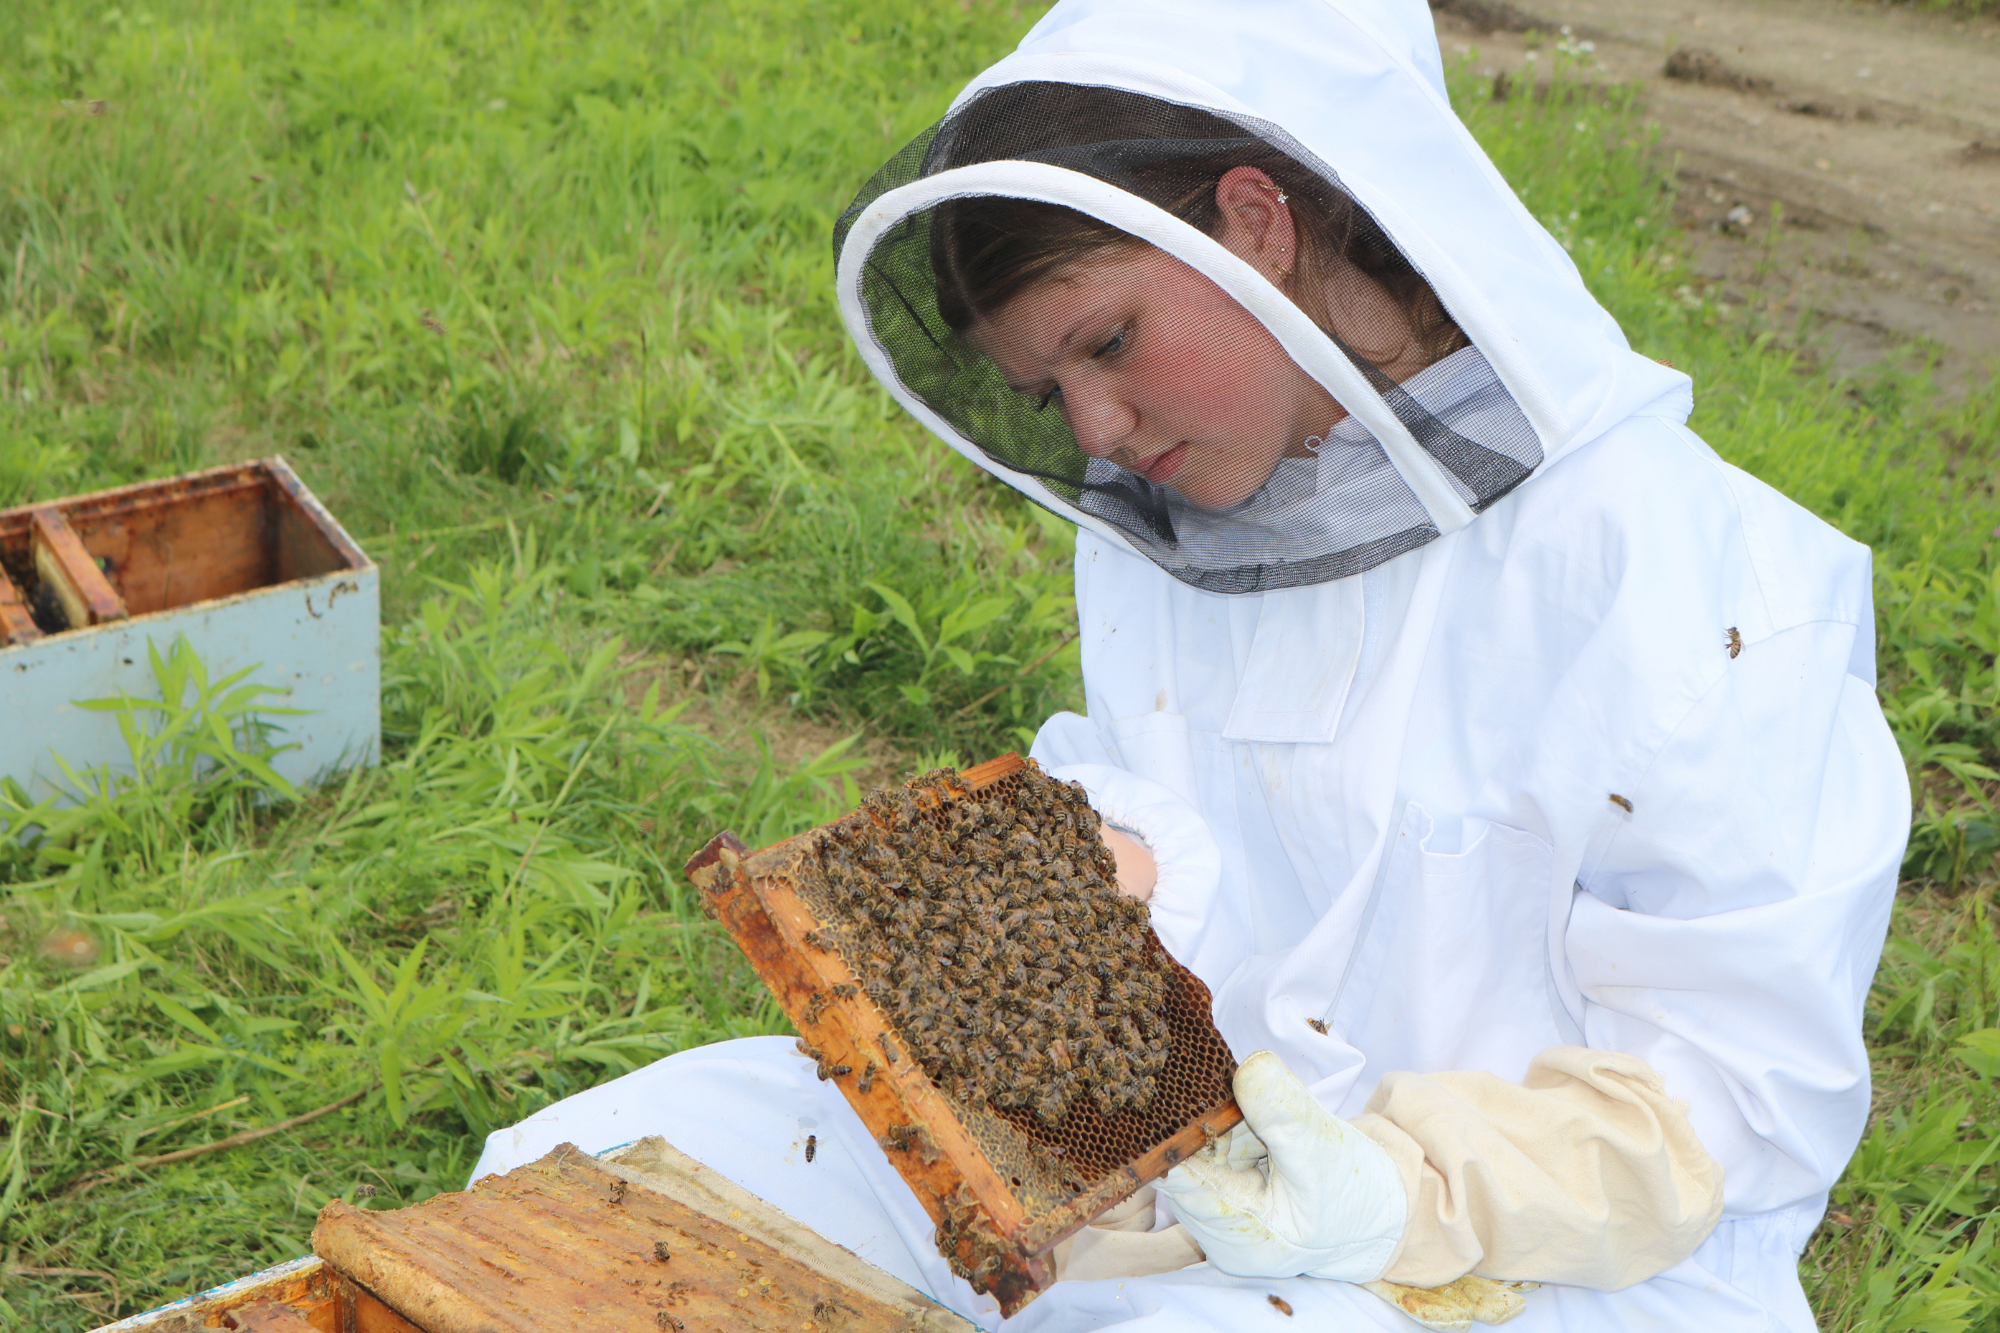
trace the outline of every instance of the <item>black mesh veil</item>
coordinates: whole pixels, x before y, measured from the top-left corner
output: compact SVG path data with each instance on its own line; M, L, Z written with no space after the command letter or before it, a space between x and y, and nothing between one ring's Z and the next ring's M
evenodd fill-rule
M981 91L890 159L841 217L834 236L837 261L860 225L865 253L845 256L843 297L902 390L1003 473L1041 483L1022 487L1037 499L1096 518L1180 580L1211 592L1246 593L1317 583L1359 573L1437 537L1442 508L1464 517L1484 510L1528 477L1544 456L1535 429L1422 275L1330 170L1274 127L1115 88L1025 81ZM1145 249L1097 207L1052 202L1037 182L1099 182L1091 199L1131 197L1210 238L1222 234L1217 181L1245 165L1288 207L1298 238L1281 297L1252 292L1255 319L1163 326L1174 306L1156 300L1147 326L1119 329L1110 346L1137 368L1119 380L1115 442L1090 422L1087 450L1072 419L1085 410L1076 394L1054 384L1024 393L978 345L1020 296L1104 258ZM1178 469L1156 483L1143 469L1185 438ZM1220 459L1237 468L1234 493L1211 481ZM1272 324L1294 329L1287 354L1272 341ZM877 207L896 190L908 207ZM942 176L931 190L902 190Z

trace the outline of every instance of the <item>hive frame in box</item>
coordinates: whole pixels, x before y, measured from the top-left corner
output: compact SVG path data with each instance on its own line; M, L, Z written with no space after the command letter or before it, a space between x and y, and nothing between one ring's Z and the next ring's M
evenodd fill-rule
M810 833L751 854L733 834L721 833L688 863L687 871L711 915L728 929L792 1022L823 1053L822 1070L849 1070L834 1081L939 1228L941 1249L1011 1316L1054 1280L1052 1247L1241 1121L1241 1112L1228 1094L1139 1156L1109 1171L1059 1206L1032 1215L986 1155L944 1094L905 1049L893 1023L857 984L859 979L839 953L807 944L807 935L822 924L787 875ZM960 773L959 781L972 794L1025 769L1030 762L1010 754ZM1203 984L1175 961L1176 978L1206 1020L1211 1002ZM867 1092L854 1074L879 1057L882 1065Z
M181 636L201 654L213 681L254 665L251 682L292 691L267 703L307 710L303 715L270 718L283 749L272 765L285 779L302 785L339 766L374 762L380 745L379 570L279 456L0 511L0 775L18 780L34 800L67 793L57 754L78 771L105 764L124 770L128 753L115 714L78 708L78 700L157 697L148 648L165 655ZM49 582L72 614L89 622L60 633L35 626L25 596L37 579Z

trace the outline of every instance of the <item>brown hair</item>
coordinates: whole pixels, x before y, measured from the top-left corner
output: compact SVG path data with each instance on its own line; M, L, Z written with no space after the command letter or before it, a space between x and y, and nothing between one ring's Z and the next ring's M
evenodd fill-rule
M1297 255L1288 295L1326 332L1336 334L1324 295L1325 279L1344 261L1374 281L1400 309L1427 365L1468 344L1428 284L1365 211L1330 181L1244 128L1211 113L1116 89L1030 81L984 92L942 128L928 155L926 173L987 161L1021 159L1049 162L1105 178L1213 237L1224 227L1215 189L1223 174L1240 165L1258 168L1285 194L1294 219ZM1145 243L1117 228L1066 206L1004 196L970 196L946 201L934 210L930 224L930 249L940 315L960 335L1026 290L1078 263Z

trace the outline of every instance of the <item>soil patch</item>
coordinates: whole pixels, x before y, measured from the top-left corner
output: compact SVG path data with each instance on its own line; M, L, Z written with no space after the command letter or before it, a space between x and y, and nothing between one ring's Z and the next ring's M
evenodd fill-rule
M1940 379L1950 387L1984 380L2000 359L2000 17L1972 18L1835 0L1539 0L1520 7L1481 0L1432 0L1446 60L1475 53L1482 71L1518 79L1547 73L1557 43L1589 47L1590 76L1639 83L1678 173L1680 217L1692 240L1695 269L1727 304L1759 307L1779 321L1810 313L1812 347L1840 368L1857 368L1919 341L1938 358Z

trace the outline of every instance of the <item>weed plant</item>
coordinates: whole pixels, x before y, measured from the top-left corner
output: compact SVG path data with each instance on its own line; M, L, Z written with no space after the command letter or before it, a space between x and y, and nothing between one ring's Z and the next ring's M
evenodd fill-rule
M77 771L78 804L58 809L0 796L0 1326L76 1330L302 1252L314 1212L334 1195L391 1207L461 1184L486 1130L685 1045L784 1026L729 943L694 908L676 868L717 827L765 843L845 807L866 752L908 769L998 753L1077 696L1066 531L920 434L868 380L833 315L829 223L857 185L1033 19L983 2L436 0L310 0L270 6L22 0L0 14L0 505L282 450L384 566L384 763L296 793L260 767L286 718L251 679L210 682L186 648L157 643L158 706L123 705L136 771ZM1905 898L1870 1010L1879 1110L1804 1266L1824 1328L1953 1330L2000 1327L2000 1273L1988 1252L2000 1064L2000 957L1987 915L2000 822L1991 812L1999 635L1991 474L2000 390L1945 403L1910 376L1835 383L1781 336L1705 300L1683 266L1660 164L1626 95L1560 82L1544 96L1498 101L1468 73L1453 82L1461 113L1642 349L1696 376L1698 429L1725 454L1877 549L1883 701L1921 793ZM218 1154L152 1160L317 1112L316 1118Z

